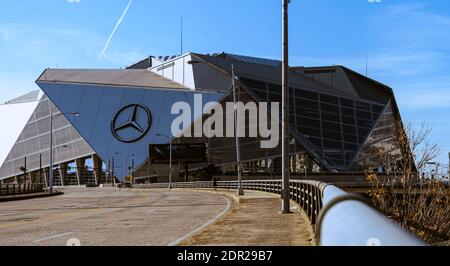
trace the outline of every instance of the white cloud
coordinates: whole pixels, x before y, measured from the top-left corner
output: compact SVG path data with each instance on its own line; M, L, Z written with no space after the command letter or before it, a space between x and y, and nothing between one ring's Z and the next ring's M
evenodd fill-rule
M398 102L402 111L407 111L419 109L437 109L450 108L450 75L446 72L441 73L440 69L446 69L449 60L449 56L435 52L416 53L412 52L378 52L370 55L368 63L368 72L369 76L393 88ZM365 56L358 57L314 58L305 58L293 57L292 60L293 65L315 66L326 65L343 65L363 74L365 73Z
M437 52L397 51L380 50L366 55L354 56L330 57L292 57L292 61L293 65L313 66L328 65L343 65L361 73L365 73L366 65L366 57L368 60L368 69L369 75L375 74L386 79L396 78L408 78L430 72L437 67L444 65L448 60L449 56Z
M1 63L0 68L0 103L9 99L37 88L35 81L45 68L52 67L69 67L69 64L73 65L84 66L89 62L89 56L83 51L89 46L100 47L102 40L94 34L75 27L64 25L48 25L32 23L8 23L4 24L0 24L0 59ZM93 55L91 61L96 61Z
M433 84L429 84L430 87L425 87L422 89L415 90L411 89L409 90L406 88L402 90L397 93L396 97L399 103L400 108L405 111L423 109L446 109L450 108L450 83L446 89L437 89L433 87Z
M81 3L81 0L67 0L68 3L74 4Z
M72 25L55 25L31 23L8 23L0 25L0 103L36 88L35 79L42 73L45 68L115 68L124 67L140 60L149 55L139 47L137 48L119 40L111 51L105 54L103 62L98 62L98 51L104 46L104 37L89 30Z
M76 27L65 25L42 25L27 23L10 23L6 24L0 24L0 34L5 41L3 44L3 49L0 50L0 57L4 60L12 60L12 63L24 61L25 62L33 60L39 60L43 63L51 61L63 61L68 58L75 59L86 54L79 52L90 46L100 47L102 42L100 37L90 32Z
M397 82L393 86L400 109L406 111L425 110L430 110L434 109L436 110L450 109L450 77L445 75L439 76L436 75L431 78L423 78L420 80L403 81Z
M117 68L129 65L145 57L140 48L132 48L126 43L118 41L114 49L105 56L101 64L97 60L99 51L104 45L104 37L85 29L70 25L55 25L31 23L8 23L0 25L0 103L37 88L35 82L38 76L47 68Z
M143 52L141 47L136 47L136 48L128 50L120 49L111 51L106 54L105 54L103 58L107 61L114 64L120 65L124 67L124 66L128 65L128 66L141 60L149 56Z
M18 75L20 74L15 75L10 73L6 73L4 74L0 74L0 104L29 92L38 89L36 85L30 82L27 82L28 78L32 81L32 78L36 79L37 76L31 77L31 75L27 75L27 78L24 78L24 75Z
M438 49L449 50L450 34L449 28L450 26L450 16L443 15L429 10L427 4L405 4L401 5L396 5L386 6L385 10L382 15L377 16L372 22L373 28L377 30L380 38L385 42L385 46L396 47L400 47L403 49L420 49L429 51Z
M345 54L341 56L332 58L293 58L292 63L308 66L315 65L344 65L361 73L365 73L366 63L366 56L368 56L368 72L369 76L393 88L401 109L409 112L417 109L430 111L450 108L450 63L450 29L450 17L429 10L427 4L408 4L404 5L385 5L382 13L373 18L370 31L374 38L373 48L364 54Z

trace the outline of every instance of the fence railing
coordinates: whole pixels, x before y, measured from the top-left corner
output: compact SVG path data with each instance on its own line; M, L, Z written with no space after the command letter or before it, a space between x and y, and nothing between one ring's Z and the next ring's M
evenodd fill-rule
M40 184L32 184L22 185L10 184L6 184L4 185L0 185L0 196L19 195L24 194L37 193L44 192L44 185Z
M359 246L372 245L395 246L416 246L425 245L425 243L415 237L408 232L402 229L377 210L370 205L365 199L358 195L345 192L337 187L323 182L313 181L294 180L290 182L290 199L296 202L308 216L311 224L320 240L321 245L330 246L345 246L350 245ZM243 181L242 184L245 190L252 190L278 194L282 195L282 182L279 180L253 180L251 181ZM204 181L200 182L186 182L172 183L172 188L198 188L211 189L215 184L211 181ZM217 181L217 188L228 189L237 189L238 185L238 181ZM168 188L169 183L157 183L159 184L136 185L137 188Z

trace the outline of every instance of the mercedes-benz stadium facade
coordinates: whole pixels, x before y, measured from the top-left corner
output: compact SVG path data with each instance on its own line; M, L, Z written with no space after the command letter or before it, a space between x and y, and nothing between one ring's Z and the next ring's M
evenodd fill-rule
M194 109L202 110L207 102L217 102L225 107L226 103L234 101L232 86L232 66L234 67L238 101L244 102L267 103L281 102L281 61L222 53L209 55L194 53L171 57L150 57L126 69L108 70L46 69L36 82L42 91L33 92L0 106L0 118L3 124L9 123L14 114L14 130L3 132L6 141L0 153L0 181L8 183L47 183L50 149L50 118L54 119L53 136L55 185L105 184L112 181L112 172L117 179L133 174L138 181L153 182L167 181L168 165L152 165L148 159L149 144L186 143L207 143L207 163L187 166L179 164L174 165L175 180L185 180L191 173L207 164L213 164L222 168L223 173L234 173L236 165L236 143L234 138L220 137L175 138L172 133L172 124L177 115L172 114L172 106L177 102L184 101ZM290 67L290 96L291 172L300 177L305 173L360 173L378 168L377 151L381 146L388 146L391 153L400 157L404 153L398 144L397 124L401 124L400 114L391 88L342 66L322 67ZM257 137L240 138L242 165L246 174L276 176L280 171L281 148L263 149L260 145L261 139ZM194 111L193 120L205 119L209 116ZM198 95L202 95L201 107L195 100ZM268 112L269 117L279 117L279 115Z

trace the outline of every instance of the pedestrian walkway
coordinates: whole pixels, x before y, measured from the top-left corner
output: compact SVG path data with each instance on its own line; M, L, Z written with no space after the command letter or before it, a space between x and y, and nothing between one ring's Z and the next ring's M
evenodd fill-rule
M220 190L216 192L235 198L236 202L232 210L220 220L207 228L203 231L182 242L180 246L206 246L210 245L214 246L218 245L223 246L311 246L315 245L315 240L312 228L306 216L296 205L292 205L293 214L280 214L281 204L280 196L262 192L250 191L246 191L246 195L241 197L235 196L234 191Z

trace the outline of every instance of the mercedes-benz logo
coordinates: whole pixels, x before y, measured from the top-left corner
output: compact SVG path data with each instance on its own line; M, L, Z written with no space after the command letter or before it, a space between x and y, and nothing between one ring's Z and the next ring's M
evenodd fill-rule
M139 104L131 104L124 107L117 112L114 117L111 123L111 129L112 133L116 139L122 142L126 143L130 143L138 141L146 135L151 127L152 121L152 116L150 110L146 106Z

